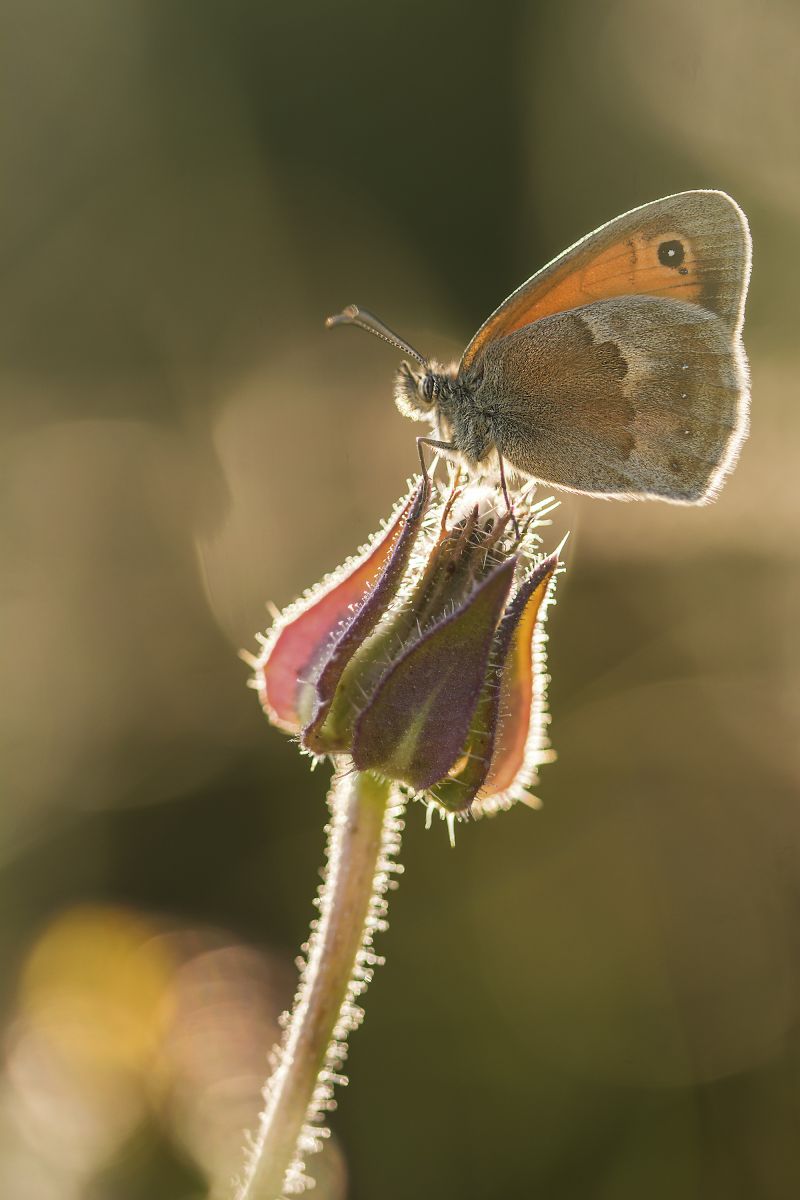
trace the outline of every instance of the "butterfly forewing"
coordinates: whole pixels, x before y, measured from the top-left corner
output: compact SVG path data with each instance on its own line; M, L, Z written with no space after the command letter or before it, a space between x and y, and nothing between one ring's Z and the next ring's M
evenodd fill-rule
M469 343L460 366L464 374L477 365L481 355L490 343L549 315L624 295L647 295L673 299L700 306L717 315L734 331L740 330L750 266L750 239L745 215L731 198L719 191L691 191L667 197L628 212L587 235L527 281L492 314Z

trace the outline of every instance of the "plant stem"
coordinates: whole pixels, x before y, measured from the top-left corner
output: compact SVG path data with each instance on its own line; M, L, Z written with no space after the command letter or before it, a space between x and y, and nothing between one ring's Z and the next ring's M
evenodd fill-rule
M274 1069L264 1089L265 1107L235 1200L273 1200L302 1190L312 1182L304 1173L304 1157L319 1150L327 1131L320 1125L326 1111L333 1107L333 1084L346 1082L339 1072L346 1056L346 1035L359 1025L364 1013L355 1002L371 980L373 966L382 961L370 951L374 933L385 929L386 892L392 871L399 871L393 860L400 846L402 802L389 784L364 773L352 772L335 776L328 799L332 818L327 830L327 867L317 901L320 912L305 950L306 958L291 1014L285 1014L285 1031L275 1057Z

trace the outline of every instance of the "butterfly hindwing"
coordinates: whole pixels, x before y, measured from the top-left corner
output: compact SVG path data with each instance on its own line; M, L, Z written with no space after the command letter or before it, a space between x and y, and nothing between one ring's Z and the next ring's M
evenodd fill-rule
M490 415L490 439L507 463L521 473L555 486L606 497L627 498L655 497L681 503L700 503L713 497L734 462L747 428L747 372L739 335L720 316L695 304L648 296L624 296L551 315L489 343L481 358L481 379L475 394L476 409Z

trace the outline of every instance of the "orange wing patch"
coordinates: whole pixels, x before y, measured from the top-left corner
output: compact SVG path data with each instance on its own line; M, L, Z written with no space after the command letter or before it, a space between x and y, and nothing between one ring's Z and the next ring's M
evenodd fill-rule
M648 295L698 303L703 292L700 262L691 239L682 233L667 231L651 236L637 233L595 255L582 254L566 262L540 288L522 289L517 297L512 296L476 336L464 356L464 366L468 366L488 342L507 335L541 318L599 301L626 295Z
M699 275L699 266L691 241L684 235L669 231L656 237L634 236L602 253L574 276L554 285L542 298L548 310L536 314L535 319L563 309L562 301L573 291L576 298L569 308L622 295L649 295L697 302L700 298L703 285ZM552 301L557 301L557 308L549 307Z

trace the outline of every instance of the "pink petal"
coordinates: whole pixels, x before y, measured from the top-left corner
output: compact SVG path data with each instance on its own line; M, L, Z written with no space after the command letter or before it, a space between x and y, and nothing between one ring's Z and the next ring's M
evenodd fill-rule
M291 733L298 733L308 722L310 713L300 713L301 701L307 703L305 694L310 687L313 702L314 675L336 642L352 623L372 592L395 548L411 511L419 498L419 488L410 496L382 537L343 575L336 574L331 584L323 585L306 599L287 610L286 618L257 668L260 699L269 719L277 726Z

